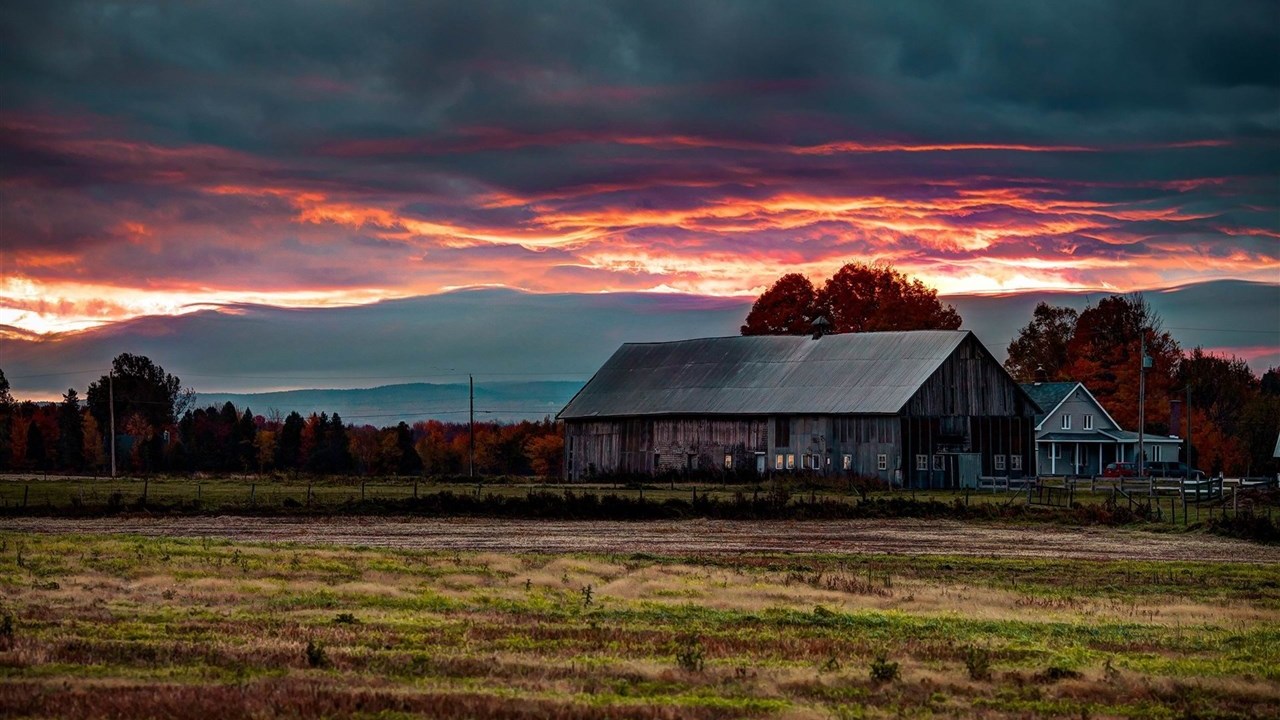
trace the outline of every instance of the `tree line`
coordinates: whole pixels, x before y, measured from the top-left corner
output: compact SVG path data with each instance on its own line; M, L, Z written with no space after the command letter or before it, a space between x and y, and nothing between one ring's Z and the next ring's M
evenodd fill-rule
M1030 321L1009 344L1005 367L1015 379L1025 383L1038 381L1081 381L1124 430L1138 430L1138 401L1141 352L1153 359L1146 375L1146 432L1183 436L1189 415L1192 427L1191 464L1207 472L1237 475L1271 475L1280 469L1273 454L1280 431L1280 368L1271 368L1259 377L1241 357L1216 355L1199 347L1185 352L1141 294L1109 296L1082 311L1039 303ZM962 320L953 307L940 301L935 291L887 264L847 263L819 287L801 274L785 274L756 299L741 330L742 335L809 334L820 315L830 323L828 333L960 329Z
M105 472L110 466L110 417L114 400L117 468L124 473L256 473L281 472L333 475L458 475L467 473L471 463L471 432L468 424L427 421L383 427L347 424L337 413L255 415L250 408L239 409L229 402L221 406L193 407L194 393L144 355L121 354L113 361L111 374L90 384L83 403L75 389L69 389L59 403L16 402L0 369L0 471ZM474 471L487 475L560 476L564 436L560 424L547 419L514 423L481 422L474 425Z

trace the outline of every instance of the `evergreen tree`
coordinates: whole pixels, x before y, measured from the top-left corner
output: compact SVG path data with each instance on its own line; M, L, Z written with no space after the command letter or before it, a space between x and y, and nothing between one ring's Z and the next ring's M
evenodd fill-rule
M80 402L74 389L68 389L58 408L58 418L59 436L57 444L57 460L59 468L75 471L82 469L84 465L84 449L83 422L81 416Z
M301 415L295 411L290 413L284 420L276 446L276 466L281 469L299 469L302 442L302 436L305 422Z

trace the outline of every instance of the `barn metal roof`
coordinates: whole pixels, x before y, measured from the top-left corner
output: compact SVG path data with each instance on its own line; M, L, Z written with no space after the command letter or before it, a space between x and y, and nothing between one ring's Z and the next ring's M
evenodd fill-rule
M837 334L820 337L774 336L724 337L660 343L631 343L623 344L557 417L564 419L670 414L896 414L932 374L971 333L967 331L912 331Z

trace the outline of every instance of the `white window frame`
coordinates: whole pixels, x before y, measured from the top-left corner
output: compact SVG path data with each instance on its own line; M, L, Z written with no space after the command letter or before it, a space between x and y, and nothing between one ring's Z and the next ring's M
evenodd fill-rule
M1061 417L1061 430L1072 430L1072 418L1070 413L1064 413Z
M852 454L843 454L842 459L842 466L843 470L848 471L852 469Z
M1021 471L1022 469L1022 456L1019 454L1012 454L1009 456L1010 466L1010 470Z
M877 469L880 471L887 471L887 454L877 454Z
M778 452L775 456L775 470L784 470L784 454Z
M786 470L794 470L796 466L796 455L793 453L787 453L786 456Z
M935 454L933 457L933 471L941 472L945 470L945 465L943 461L943 455L939 454Z
M1094 414L1085 414L1083 417L1083 430L1094 430Z
M924 454L916 454L916 471L927 471L929 466L928 455Z
M1006 456L1002 454L997 454L993 456L994 468L997 471L1005 471L1006 467Z
M1151 461L1161 461L1161 446L1157 444L1152 446L1152 453Z
M724 467L727 469L733 469L733 455L727 452L724 456Z

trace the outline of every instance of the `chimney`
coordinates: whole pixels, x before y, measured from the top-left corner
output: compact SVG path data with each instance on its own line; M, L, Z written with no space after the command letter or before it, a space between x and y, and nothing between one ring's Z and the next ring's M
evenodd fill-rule
M825 316L820 315L812 321L811 327L813 334L813 339L819 339L830 330L831 323Z
M1039 385L1042 383L1047 381L1047 373L1043 366L1044 365L1038 365L1035 371L1035 385Z

